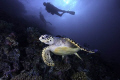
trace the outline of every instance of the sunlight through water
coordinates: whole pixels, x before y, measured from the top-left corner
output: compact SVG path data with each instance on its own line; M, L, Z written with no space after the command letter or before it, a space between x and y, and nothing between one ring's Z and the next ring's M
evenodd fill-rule
M55 0L51 2L56 6L60 8L63 8L68 10L72 10L75 6L77 2L77 0Z

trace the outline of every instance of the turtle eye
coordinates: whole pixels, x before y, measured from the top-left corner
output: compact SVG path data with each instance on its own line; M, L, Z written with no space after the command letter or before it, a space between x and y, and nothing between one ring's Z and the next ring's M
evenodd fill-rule
M48 35L45 37L48 38Z
M44 37L41 38L44 39Z

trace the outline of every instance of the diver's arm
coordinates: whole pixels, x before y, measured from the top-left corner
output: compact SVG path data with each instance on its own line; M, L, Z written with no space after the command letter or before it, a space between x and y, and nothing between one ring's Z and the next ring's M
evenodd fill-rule
M53 24L49 22L45 22L48 23L51 25Z

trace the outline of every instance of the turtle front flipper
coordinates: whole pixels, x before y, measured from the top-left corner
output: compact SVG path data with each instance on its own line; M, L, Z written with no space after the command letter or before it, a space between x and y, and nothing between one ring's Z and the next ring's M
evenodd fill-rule
M42 57L45 64L49 66L54 66L55 65L50 55L50 51L49 47L47 47L43 49L42 53Z

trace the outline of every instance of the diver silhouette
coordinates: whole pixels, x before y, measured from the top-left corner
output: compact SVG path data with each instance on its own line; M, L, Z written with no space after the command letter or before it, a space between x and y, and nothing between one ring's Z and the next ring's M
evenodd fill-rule
M45 27L48 22L51 26L52 24L51 23L46 21L42 13L40 11L39 15L40 19L44 22L45 25Z
M52 15L57 14L55 15L61 16L65 13L68 13L72 15L75 15L75 12L73 11L67 11L59 9L50 3L48 2L46 3L45 1L43 4L46 8L47 12L51 13ZM63 12L61 14L58 12Z

